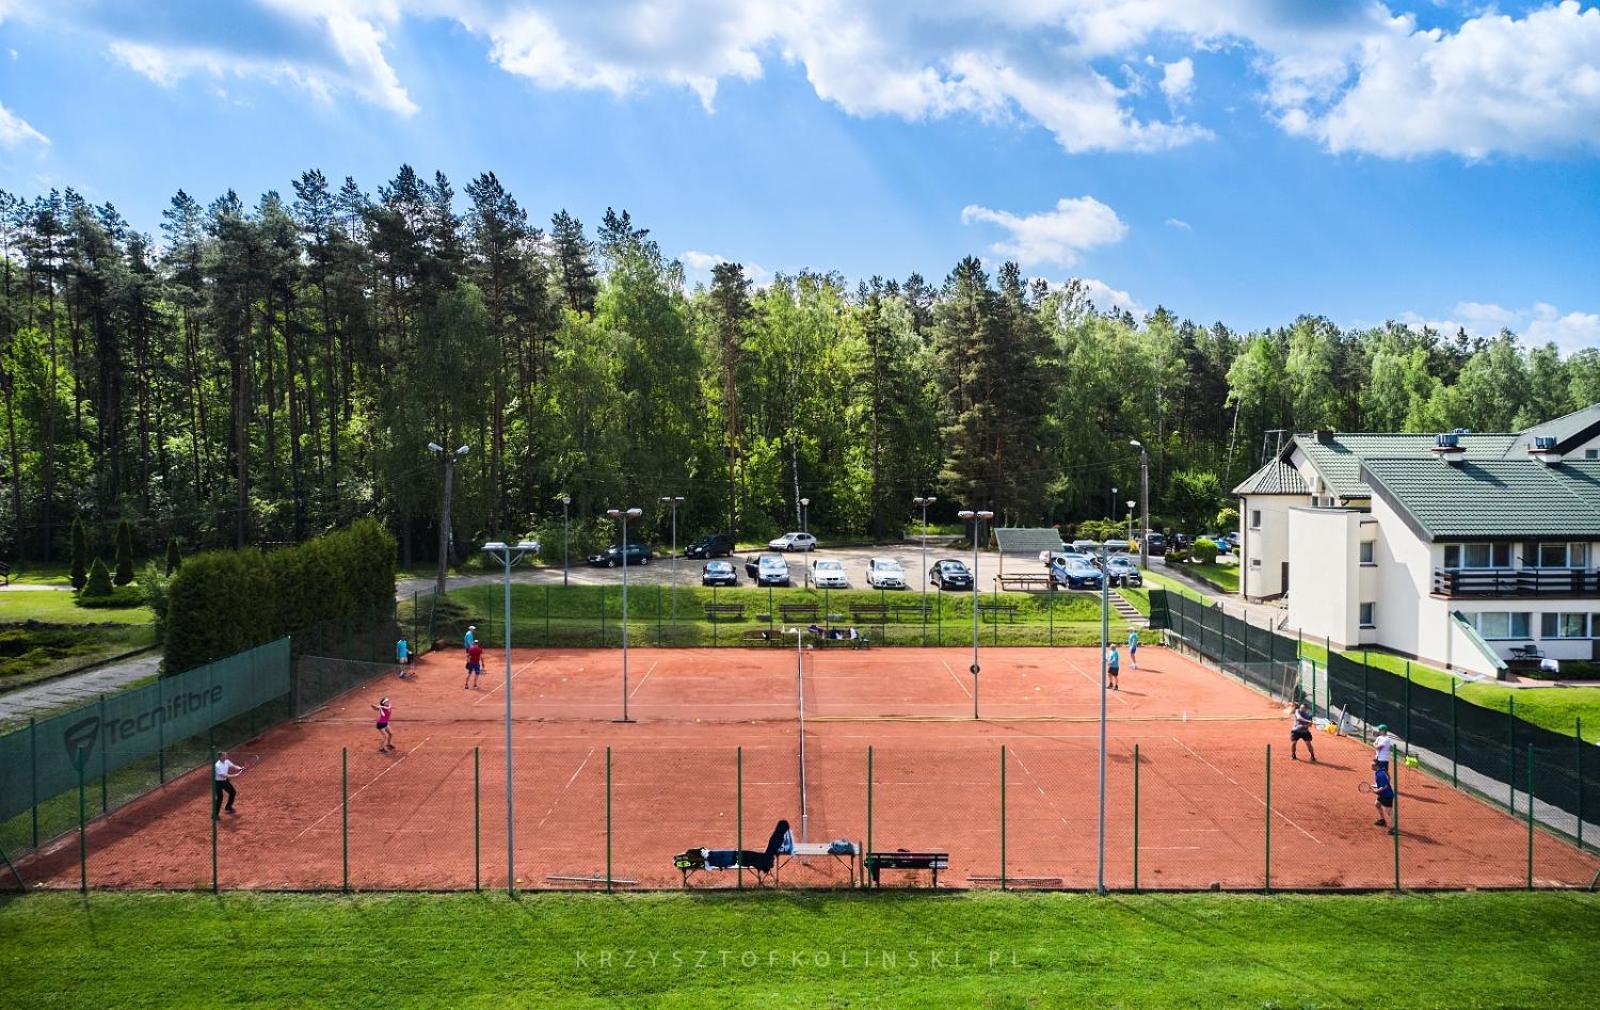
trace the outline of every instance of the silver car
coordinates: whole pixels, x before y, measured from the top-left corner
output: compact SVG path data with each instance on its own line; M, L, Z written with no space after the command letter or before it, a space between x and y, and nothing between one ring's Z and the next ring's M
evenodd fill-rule
M884 589L903 589L907 586L904 568L899 562L891 558L877 557L868 560L866 580L870 587Z
M824 558L811 561L811 574L813 583L817 588L840 589L849 589L849 583L846 571L842 563L836 559Z

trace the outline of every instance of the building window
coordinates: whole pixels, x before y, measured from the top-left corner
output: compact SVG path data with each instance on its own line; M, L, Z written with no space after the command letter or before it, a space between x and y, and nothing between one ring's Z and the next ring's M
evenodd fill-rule
M1469 569L1505 568L1511 567L1511 543L1470 543L1468 544L1449 544L1444 547L1444 567L1452 569L1464 568Z
M1261 510L1257 509L1250 509L1250 529L1261 529Z
M1359 623L1362 628L1375 628L1375 604L1370 602L1364 602L1359 605Z
M1359 560L1362 565L1375 565L1375 541L1361 541L1359 547Z
M1250 567L1257 569L1261 568L1262 563L1261 559L1257 558L1251 560Z
M1588 567L1589 545L1585 543L1557 543L1540 543L1537 547L1537 563L1539 567L1580 569Z
M1473 615L1474 625L1482 637L1488 640L1503 640L1526 639L1530 637L1530 614L1526 612L1481 612Z
M1591 615L1584 613L1543 613L1541 617L1541 637L1545 639L1575 638L1580 639L1591 637ZM1593 626L1596 631L1600 631L1600 619Z
M1585 449L1585 454L1584 458L1592 460L1600 459L1600 449L1595 448Z

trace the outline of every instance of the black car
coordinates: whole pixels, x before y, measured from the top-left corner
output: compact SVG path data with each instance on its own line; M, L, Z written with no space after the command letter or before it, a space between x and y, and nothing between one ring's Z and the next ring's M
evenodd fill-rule
M705 564L702 571L702 586L738 586L738 581L737 571L731 561L712 560Z
M1167 548L1167 539L1163 534L1157 533L1152 533L1147 536L1146 541L1148 553L1153 556L1161 556L1165 555Z
M1104 570L1111 580L1112 586L1125 586L1138 587L1142 586L1142 574L1137 565L1129 555L1123 554L1112 555L1106 562Z
M683 556L690 558L706 558L727 557L733 554L736 546L734 537L730 534L711 534L699 538L687 545Z
M624 553L622 548L613 546L598 554L587 557L587 562L591 567L617 567L623 563ZM647 565L653 556L649 547L636 543L629 543L626 548L626 564L631 565Z
M973 577L962 561L951 559L945 559L934 562L929 571L929 583L942 590L971 590L973 586Z

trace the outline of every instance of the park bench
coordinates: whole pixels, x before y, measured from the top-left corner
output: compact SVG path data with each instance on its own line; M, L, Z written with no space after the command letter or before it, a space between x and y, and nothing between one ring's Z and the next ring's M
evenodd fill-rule
M997 577L996 581L1002 591L1021 591L1026 592L1051 591L1055 589L1054 579L1050 574L1026 573L1006 573Z
M779 646L783 644L785 637L780 630L769 628L758 628L748 630L743 633L742 638L748 644L764 644L772 646Z
M851 618L858 623L884 623L887 619L889 606L885 604L861 604L850 606Z
M990 623L997 623L1000 615L1005 614L1008 623L1014 623L1018 608L1017 604L1001 603L985 603L979 602L978 607L980 616Z
M781 616L786 623L797 623L803 621L815 622L819 620L820 608L815 604L780 604L779 609Z
M898 622L921 622L925 616L932 618L934 609L930 606L926 607L920 603L915 604L894 604L894 611Z
M914 872L927 870L932 872L932 888L937 889L938 874L941 869L949 869L949 854L945 852L895 850L869 852L864 859L864 870L870 877L874 886L879 886L881 870L894 870Z
M706 619L714 622L720 620L740 621L744 619L745 608L744 604L722 603L705 603L704 608Z

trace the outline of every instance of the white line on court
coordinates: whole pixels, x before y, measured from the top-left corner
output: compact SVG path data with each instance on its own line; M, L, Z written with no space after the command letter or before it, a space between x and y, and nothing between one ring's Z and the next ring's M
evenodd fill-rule
M571 787L588 762L595 752L595 748L591 747L578 767L558 794L554 797L550 806L539 822L537 827L542 828L552 815L556 807Z
M1008 752L1015 757L1019 765L1032 783L1040 795L1055 813L1058 818L1064 825L1070 823L1067 819L1024 762L1019 751L1013 745Z
M1098 672L1091 674L1082 668L1070 658L1063 656L1063 660L1073 671L1078 673L1098 688L1100 683ZM1107 697L1127 706L1131 703L1121 696L1120 691L1106 690ZM1098 720L1097 714L1094 719Z
M542 655L534 658L519 668L513 671L511 678L512 679L519 675L544 658ZM481 695L473 702L474 706L478 705L491 696L503 686L505 682L504 679L501 684L491 688L488 692Z
M654 670L658 664L653 661L645 674L632 688L629 694L630 699L636 694Z
M1266 804L1264 799L1208 761L1182 741L1173 736L1174 741L1193 756L1226 780L1240 789L1265 808ZM1322 844L1318 838L1280 810L1274 810L1273 813L1317 844Z
M403 754L394 762L386 767L370 780L349 796L350 800L359 795L423 746L432 736L425 738L414 747ZM320 818L308 826L295 836L293 841L297 841L345 806L344 802L334 807Z
M971 691L956 673L947 661L940 660L946 669L968 697L971 698Z

